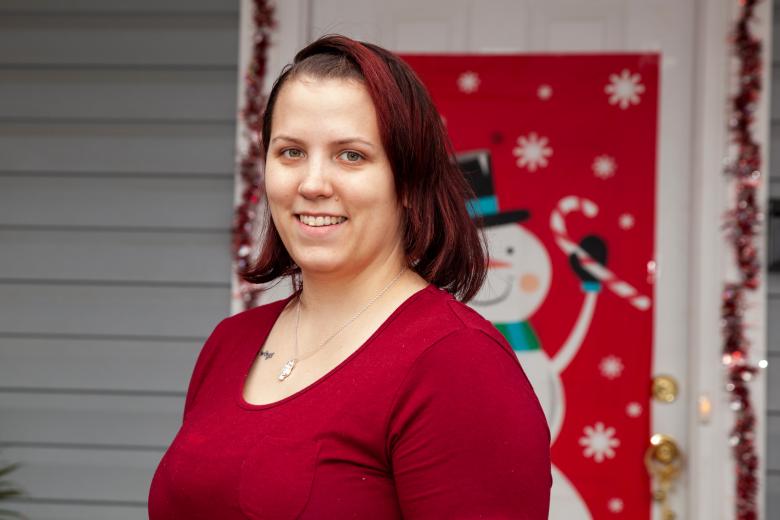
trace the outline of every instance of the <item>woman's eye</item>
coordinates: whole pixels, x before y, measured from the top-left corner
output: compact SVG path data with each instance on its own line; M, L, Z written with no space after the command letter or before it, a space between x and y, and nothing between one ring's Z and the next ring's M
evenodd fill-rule
M348 162L358 162L364 158L360 153L353 151L345 151L340 154L340 158L341 157Z
M292 159L296 159L302 157L303 154L301 150L295 149L286 149L282 151L282 156L288 158Z

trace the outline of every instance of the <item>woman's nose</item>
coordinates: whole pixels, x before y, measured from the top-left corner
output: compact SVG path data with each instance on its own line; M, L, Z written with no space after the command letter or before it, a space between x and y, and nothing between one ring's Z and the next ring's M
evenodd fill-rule
M334 191L331 183L326 160L316 157L312 157L308 162L303 172L303 176L299 185L298 191L303 197L310 198L330 197Z

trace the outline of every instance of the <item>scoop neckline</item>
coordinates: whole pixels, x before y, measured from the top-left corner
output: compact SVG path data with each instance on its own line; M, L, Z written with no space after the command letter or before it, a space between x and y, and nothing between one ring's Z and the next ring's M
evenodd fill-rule
M240 378L236 396L237 404L244 409L254 411L269 409L285 404L308 392L328 379L347 365L369 346L378 335L392 322L401 311L425 292L437 288L430 282L429 284L415 292L405 299L380 325L354 352L320 377L305 387L283 398L273 402L260 404L249 403L244 397L243 393L253 364L269 335L271 330L289 301L293 298L294 294L278 302L278 307L272 320L265 328L258 342L258 346L252 351L252 356L243 362L243 374Z

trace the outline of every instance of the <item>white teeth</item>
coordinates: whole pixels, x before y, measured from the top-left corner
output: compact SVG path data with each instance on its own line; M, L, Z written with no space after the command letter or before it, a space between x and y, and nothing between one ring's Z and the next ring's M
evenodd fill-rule
M345 221L347 217L339 216L317 216L317 217L306 215L299 215L299 220L308 226L317 227L339 224Z

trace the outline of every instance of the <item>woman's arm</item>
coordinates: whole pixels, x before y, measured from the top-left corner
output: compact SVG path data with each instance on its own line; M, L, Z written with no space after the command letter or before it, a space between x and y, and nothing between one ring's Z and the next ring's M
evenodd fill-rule
M205 376L217 352L220 342L222 333L229 318L225 318L219 323L208 337L199 354L191 376L187 391L183 415L183 420L185 420L188 413L194 403L196 397Z
M548 517L551 477L550 470L549 431L540 405L511 348L481 329L463 329L446 337L430 347L417 359L398 392L389 418L387 447L404 519L470 519L477 518L542 520Z

